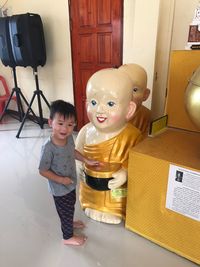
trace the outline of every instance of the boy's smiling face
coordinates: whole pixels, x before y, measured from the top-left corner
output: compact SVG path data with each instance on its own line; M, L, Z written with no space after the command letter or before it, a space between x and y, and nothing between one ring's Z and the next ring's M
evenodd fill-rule
M72 134L75 126L75 119L74 117L64 118L64 116L58 113L56 113L53 118L54 119L49 119L49 125L52 129L52 136L55 140L59 141L67 140L67 137Z

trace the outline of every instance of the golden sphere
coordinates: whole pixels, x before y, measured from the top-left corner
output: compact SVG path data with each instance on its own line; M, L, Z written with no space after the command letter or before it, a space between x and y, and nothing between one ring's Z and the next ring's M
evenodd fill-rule
M185 94L185 104L186 110L192 122L199 128L200 128L200 66L194 73L191 78L186 89Z

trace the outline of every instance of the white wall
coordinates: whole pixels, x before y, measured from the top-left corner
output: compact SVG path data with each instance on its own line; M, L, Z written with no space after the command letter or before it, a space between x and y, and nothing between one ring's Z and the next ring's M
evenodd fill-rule
M123 57L123 63L136 63L144 67L147 72L148 78L148 86L152 92L153 85L154 73L155 55L156 51L157 33L158 28L159 8L160 0L124 0L124 34ZM151 95L148 100L143 104L149 108L151 107Z
M47 63L43 68L39 67L38 70L40 88L43 92L49 101L59 98L65 99L73 103L72 69L68 9L68 1L61 0L57 1L51 0L31 0L27 1L23 0L9 0L6 5L9 11L9 15L31 12L40 14L42 18L44 26L46 43L47 57ZM162 16L166 16L166 19L162 17L159 21L159 4L161 0L124 0L124 33L123 56L123 63L136 63L141 65L146 69L148 76L148 87L153 90L154 78L154 72L157 32L159 24L159 31L164 31L171 28L165 25L172 22L168 20L170 9L162 10ZM194 10L199 0L175 0L174 21L172 35L172 41L168 39L166 43L170 42L172 50L180 50L184 49L187 42L189 25L193 18ZM18 86L20 87L27 98L30 99L35 88L35 83L31 68L17 67ZM157 100L153 102L153 107L155 114L159 114L163 111L165 91L167 84L163 84L162 87L155 87ZM11 89L14 86L10 68L0 64L0 70L2 75L6 78ZM168 56L161 60L162 65L168 66ZM159 68L157 69L161 69L166 80L168 68ZM163 42L161 50L156 51L160 53L165 53L164 46L166 42ZM147 107L151 107L151 96L148 101L144 103ZM158 37L162 36L166 36L158 31ZM171 34L167 31L167 38L171 38Z
M155 77L153 85L152 102L152 119L155 119L159 117L163 116L164 112L165 104L166 91L168 75L168 69L171 46L172 31L173 27L174 10L175 4L175 0L165 1L167 0L160 0L159 23L157 41L156 56L155 61Z
M194 14L195 9L199 1L197 0L176 0L175 3L175 7L174 20L172 36L172 44L171 49L174 50L184 50L188 39L189 25L192 21Z
M161 0L161 6L159 22L158 36L156 60L155 70L157 78L154 82L153 90L152 105L152 110L153 118L158 118L164 114L166 90L167 86L168 72L170 53L171 50L184 50L188 39L189 25L192 21L194 14L195 9L199 1L197 0L172 0L168 1L164 0Z
M37 0L9 0L7 5L10 15L30 12L40 14L43 21L45 33L47 56L47 63L43 68L39 67L38 70L40 88L43 92L49 101L58 98L64 98L73 103L72 67L71 60L70 39L68 9L68 0L62 0L57 1L51 0L35 1ZM124 46L123 53L124 63L133 63L141 64L147 70L148 76L148 85L151 89L153 85L154 62L156 43L159 3L160 0L124 0ZM27 98L30 99L35 88L34 79L31 68L17 67L17 74L19 86ZM9 86L13 86L12 76L9 68L1 67L1 71L8 80ZM151 96L146 104L149 108L151 105Z
M73 103L72 69L71 58L69 24L68 9L68 0L62 0L57 1L51 0L28 0L30 1L22 0L9 0L7 5L10 15L26 13L28 12L32 13L36 13L40 15L42 19L45 33L46 48L47 56L47 61L45 67L38 67L38 73L40 89L41 89L49 102L58 98L63 98ZM22 67L17 67L16 70L17 71L18 85L29 101L35 89L35 82L31 67L24 68ZM10 69L9 67L5 67L1 64L0 70L3 76L5 76L11 88L13 87L13 81ZM44 103L43 107L44 111L48 112L48 109Z

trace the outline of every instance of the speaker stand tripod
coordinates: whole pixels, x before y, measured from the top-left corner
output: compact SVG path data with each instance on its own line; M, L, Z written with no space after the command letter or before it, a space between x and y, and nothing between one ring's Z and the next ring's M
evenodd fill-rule
M22 93L20 88L18 87L17 83L16 70L14 66L12 69L13 73L14 83L14 87L12 90L10 97L9 97L7 102L2 113L0 117L0 123L3 118L5 114L8 114L21 122L25 114L24 109L22 103L22 99L28 108L29 104L25 97ZM12 98L14 94L16 95L17 111L15 112L8 109L9 104L12 99ZM30 110L34 117L36 117L36 116L32 109Z
M21 124L17 134L16 136L18 139L21 132L21 131L25 122L25 121L29 115L29 112L32 111L31 107L36 97L37 101L39 114L39 118L38 116L34 116L36 120L34 120L34 122L39 124L41 129L43 129L44 124L48 122L43 116L42 106L41 101L41 97L49 108L50 108L50 105L45 97L43 93L39 88L38 76L37 72L37 68L35 67L33 68L34 78L35 76L36 89L34 92L27 110L24 116Z

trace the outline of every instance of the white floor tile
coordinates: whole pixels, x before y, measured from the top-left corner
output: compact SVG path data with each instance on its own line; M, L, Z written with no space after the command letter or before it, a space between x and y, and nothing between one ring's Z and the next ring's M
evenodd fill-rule
M38 172L38 165L41 145L50 133L48 127L42 131L37 124L26 123L22 130L19 140L15 137L20 124L12 121L5 123L0 124L0 164L1 168L0 205L1 214L0 225L0 267L64 267L68 266L77 267L119 267L123 266L130 267L155 267L159 266L166 267L189 267L196 266L195 264L166 250L151 242L125 229L123 224L117 225L108 225L91 220L85 216L77 200L75 217L79 218L85 222L87 227L84 232L88 237L86 244L82 247L67 247L61 244L61 239L60 224L55 210L53 201L51 196L48 192L45 178L41 177Z

